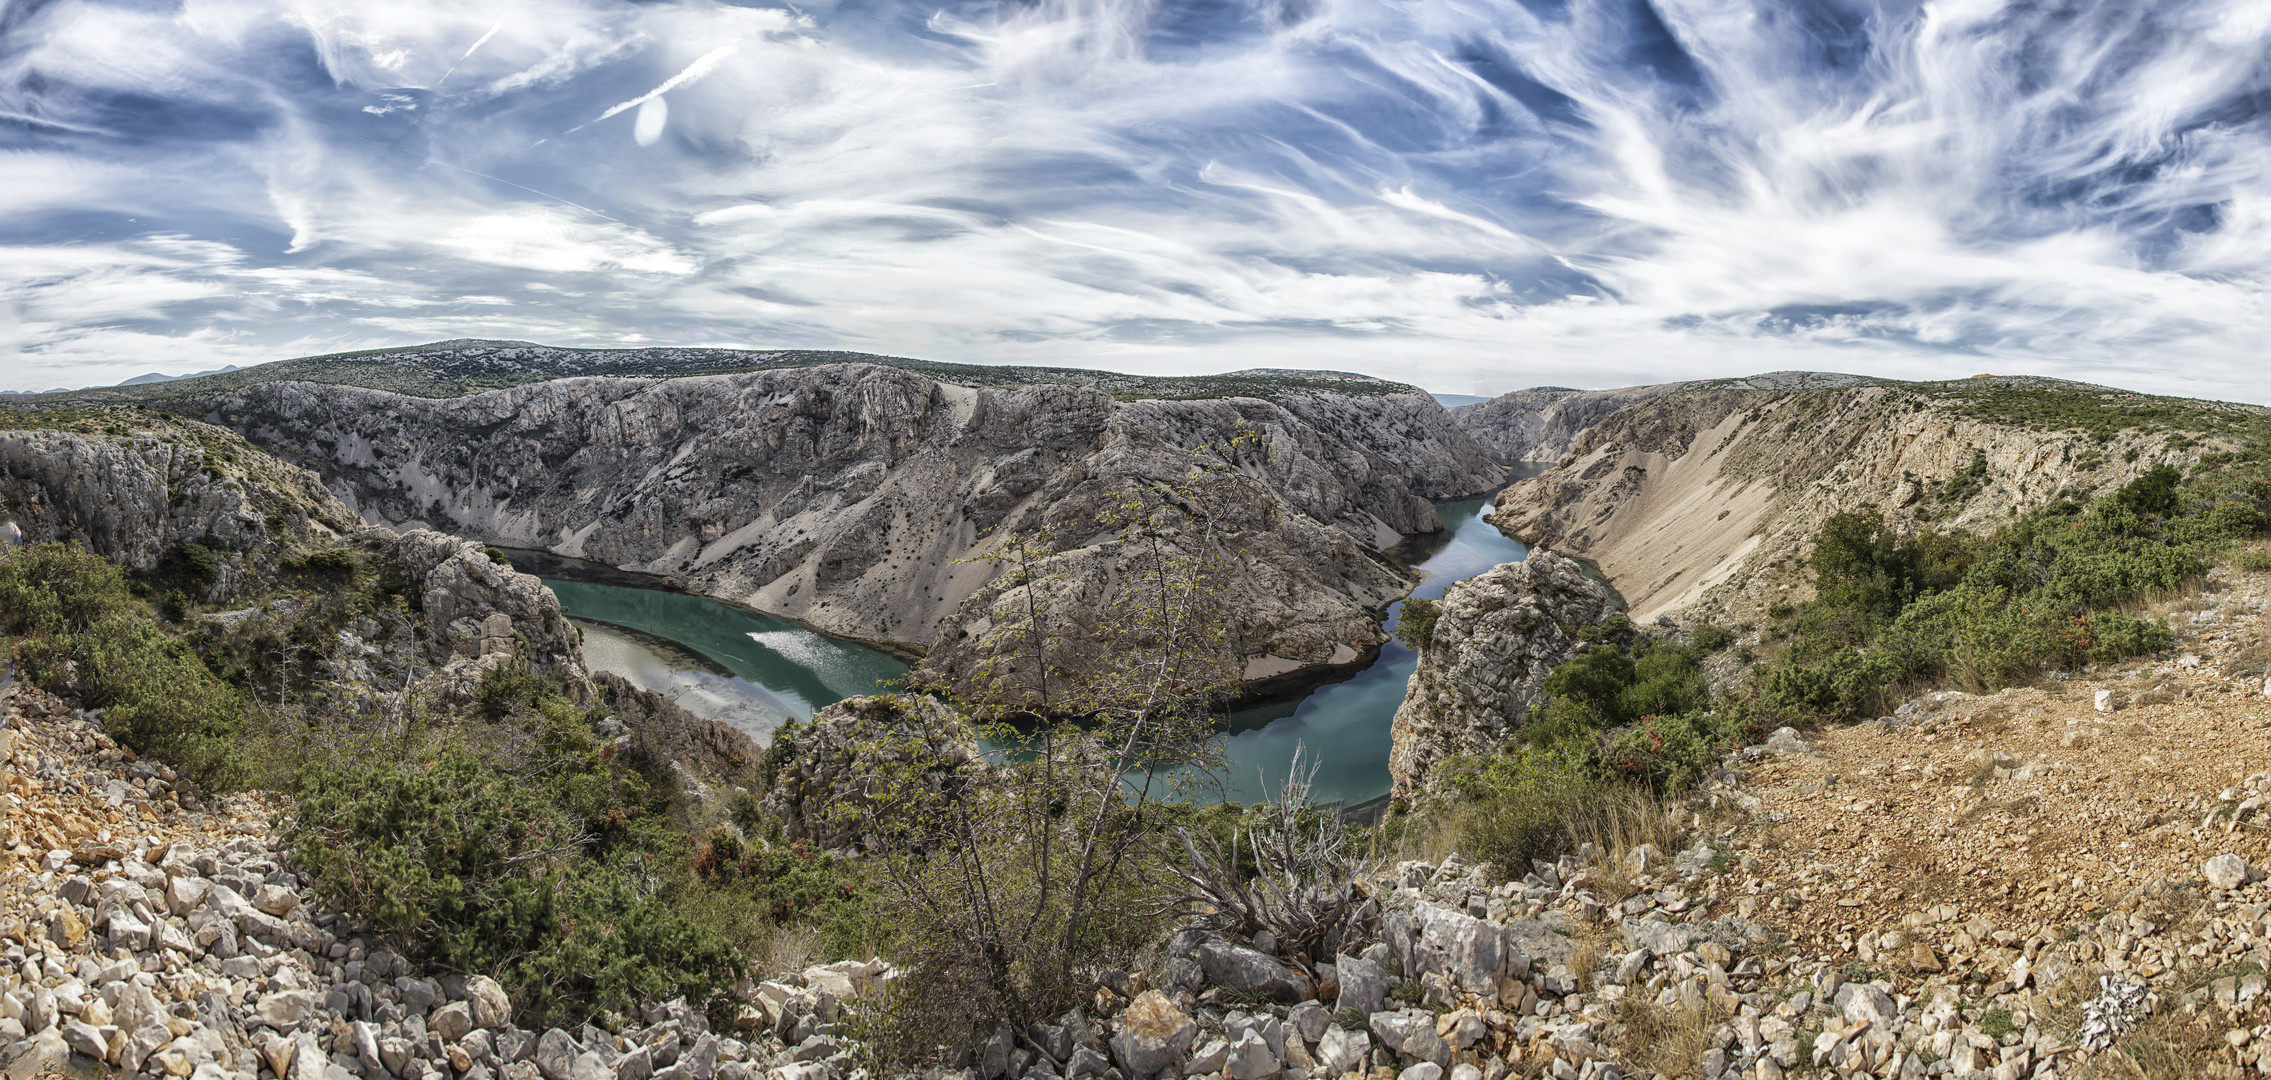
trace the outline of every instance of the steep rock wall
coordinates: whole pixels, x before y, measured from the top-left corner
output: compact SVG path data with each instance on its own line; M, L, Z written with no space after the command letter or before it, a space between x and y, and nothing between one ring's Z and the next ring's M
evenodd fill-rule
M177 545L200 542L215 550L220 562L205 599L216 603L258 586L274 572L276 560L304 548L326 544L357 527L355 516L325 489L317 475L270 458L231 432L192 422L164 419L126 434L97 434L47 429L0 431L0 516L13 517L27 543L73 538L112 561L133 570L151 571Z
M1396 798L1409 798L1425 787L1435 766L1449 756L1489 752L1513 734L1542 695L1542 683L1553 668L1576 652L1579 628L1601 621L1614 611L1607 587L1585 575L1576 561L1539 547L1523 561L1505 564L1452 586L1439 603L1437 619L1392 724L1392 746L1389 763Z
M1102 538L1076 528L1090 511L1181 479L1197 451L1236 461L1278 513L1283 536L1244 551L1255 572L1239 584L1248 664L1258 672L1353 660L1381 640L1375 612L1407 584L1363 550L1391 546L1402 534L1440 529L1427 500L1493 488L1502 471L1424 394L1293 392L1275 398L1118 402L1104 392L1056 384L1005 389L954 387L894 367L845 364L680 379L576 378L451 399L424 399L350 387L277 382L207 401L208 417L317 466L350 504L375 523L430 527L668 576L693 590L796 618L838 635L924 648L997 571L984 558L1006 533L1058 526L1060 549L1091 548ZM1079 569L1109 579L1112 560L1098 557Z
M1706 389L1783 391L1814 389L1840 389L1879 384L1881 380L1839 373L1779 371L1738 378L1659 384L1596 390L1542 387L1512 392L1493 399L1450 409L1455 422L1501 461L1558 461L1575 450L1585 433L1622 409L1676 393Z

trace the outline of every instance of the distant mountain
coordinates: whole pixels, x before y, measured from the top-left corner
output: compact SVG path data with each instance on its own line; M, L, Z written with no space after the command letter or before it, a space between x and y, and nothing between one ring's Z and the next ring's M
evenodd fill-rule
M1186 377L1143 376L1080 368L956 364L844 351L701 348L577 349L506 340L459 339L416 346L328 354L178 378L148 375L118 386L69 391L40 404L148 403L181 402L283 381L353 386L425 398L450 398L562 378L579 377L670 378L796 368L839 363L862 363L895 368L954 385L1008 389L1034 385L1070 385L1103 390L1122 400L1200 400L1310 392L1350 395L1410 393L1416 388L1359 374L1265 369Z
M241 365L230 365L219 368L179 376L153 372L122 381L116 386L132 386L171 382L236 371L241 369Z

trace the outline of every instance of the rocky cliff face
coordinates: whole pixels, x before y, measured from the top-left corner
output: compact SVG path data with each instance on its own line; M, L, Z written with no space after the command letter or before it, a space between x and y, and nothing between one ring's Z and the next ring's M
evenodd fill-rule
M1542 387L1517 391L1483 402L1450 409L1455 421L1500 461L1556 461L1571 451L1584 432L1621 408L1677 390L1688 384L1662 385L1591 391L1552 387Z
M1424 787L1435 765L1448 756L1488 752L1506 740L1543 696L1542 683L1553 668L1576 652L1578 628L1601 621L1614 611L1608 588L1585 576L1576 561L1539 547L1523 561L1504 565L1454 585L1439 602L1437 620L1393 721L1390 766L1396 798L1408 798Z
M450 696L470 700L472 686L493 667L517 659L525 660L534 670L561 678L575 694L588 695L590 674L582 658L580 634L564 614L555 594L539 579L492 560L477 543L428 530L413 530L397 536L374 528L364 538L417 589L430 661L442 666L441 675L452 681Z
M312 473L280 463L228 431L193 422L140 416L109 434L55 430L0 430L0 515L14 518L27 543L72 538L129 569L149 571L181 543L203 543L220 557L205 599L218 602L257 587L274 572L276 560L354 530L358 523Z
M1490 400L1450 409L1456 422L1502 462L1531 461L1556 462L1574 450L1586 432L1622 409L1675 393L1700 389L1767 390L1830 389L1876 384L1877 380L1833 373L1801 372L1776 372L1735 379L1683 382L1597 390L1542 387L1512 392Z
M1902 529L1990 529L2056 499L2109 490L2164 462L2184 468L2221 444L2180 440L2135 429L2098 436L2002 422L1974 406L1978 398L1928 386L1863 385L1840 389L1687 389L1620 410L1582 435L1572 455L1550 472L1517 482L1499 495L1493 521L1510 534L1595 561L1629 603L1636 621L1676 612L1733 623L1755 621L1767 606L1810 596L1806 560L1822 521L1841 511L1874 508Z
M373 522L428 527L669 576L687 588L796 618L838 635L924 648L995 576L985 557L1005 534L1058 526L1057 551L1096 548L1092 511L1179 481L1199 454L1237 462L1279 519L1272 539L1254 535L1238 604L1255 671L1352 660L1380 640L1375 610L1404 591L1401 577L1366 555L1407 533L1439 529L1427 500L1492 488L1501 472L1432 400L1416 392L1337 393L1307 389L1261 398L1119 402L1100 390L1048 384L1005 389L958 387L893 367L841 364L673 380L581 377L438 401L352 387L289 383L258 385L206 402L210 418L318 466L343 498ZM1107 553L1075 568L1106 588L1113 564Z

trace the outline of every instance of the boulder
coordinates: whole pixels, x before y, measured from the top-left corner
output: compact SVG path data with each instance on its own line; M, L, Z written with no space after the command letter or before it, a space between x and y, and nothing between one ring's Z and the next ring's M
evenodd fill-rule
M1335 1005L1336 1012L1352 1011L1359 1017L1367 1017L1383 1008L1386 1000L1387 978L1383 969L1375 962L1340 954L1334 962L1338 972L1339 995Z
M1302 1042L1316 1043L1331 1025L1331 1016L1325 1007L1313 1001L1300 1003L1288 1012L1285 1023Z
M285 990L262 996L256 1004L255 1013L261 1023L280 1031L292 1029L308 1018L315 1010L316 1002L312 992L303 990Z
M1370 1038L1363 1032L1336 1027L1328 1029L1318 1041L1313 1056L1325 1076L1337 1077L1349 1072L1359 1070L1371 1049Z
M24 1080L64 1073L73 1053L60 1032L50 1027L0 1049L0 1076L8 1080Z
M1499 926L1441 905L1423 903L1408 911L1390 911L1384 919L1382 937L1395 953L1407 978L1418 978L1434 972L1445 972L1468 993L1495 994L1499 979L1510 964ZM1526 956L1521 967L1528 968Z
M1258 1031L1248 1030L1235 1042L1230 1045L1222 1071L1227 1080L1258 1080L1275 1075L1280 1069L1279 1062L1262 1036Z
M546 1031L539 1039L534 1054L534 1064L547 1080L572 1080L572 1067L580 1049L572 1038L562 1029L556 1027Z
M426 1018L428 1030L446 1042L455 1042L461 1039L474 1027L470 1005L462 1000L435 1008Z
M1425 1009L1409 1008L1375 1013L1367 1020L1371 1034L1385 1046L1409 1061L1429 1061L1446 1066L1451 1058L1451 1047L1437 1034L1435 1014Z
M1158 1075L1173 1066L1190 1048L1198 1033L1197 1023L1164 995L1155 990L1148 990L1135 997L1121 1017L1119 1031L1111 1040L1112 1054L1129 1077L1140 1078Z
M251 902L260 911L271 916L283 917L288 915L299 906L299 897L294 891L275 884L264 884L258 890Z
M501 985L488 976L477 975L467 978L465 987L466 1003L469 1007L471 1023L474 1027L486 1029L502 1027L512 1019L512 1005L509 996Z
M1315 992L1313 982L1303 973L1264 953L1222 941L1205 941L1196 948L1195 956L1207 980L1225 988L1289 1004L1312 998Z

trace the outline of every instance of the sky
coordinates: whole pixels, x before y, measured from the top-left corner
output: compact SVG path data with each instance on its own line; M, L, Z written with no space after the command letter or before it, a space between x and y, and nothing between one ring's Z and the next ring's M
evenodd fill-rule
M1466 395L1545 385L1597 387L1801 368L1915 378L2038 373L2166 393L2271 403L2271 3L2264 0L1944 0L820 0L806 4L544 0L0 0L0 390L92 385L333 351L481 336L580 346L696 345L846 349L963 362L1046 363L1174 375L1267 366L1356 370Z

